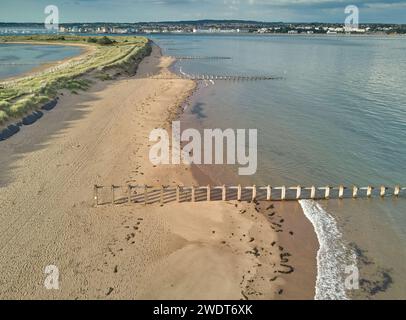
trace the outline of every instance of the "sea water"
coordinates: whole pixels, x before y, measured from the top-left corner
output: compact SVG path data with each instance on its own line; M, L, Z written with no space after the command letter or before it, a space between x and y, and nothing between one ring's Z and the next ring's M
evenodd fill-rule
M51 45L18 44L0 44L0 79L3 79L20 75L28 72L42 65L43 64L50 63L68 58L80 54L82 49L78 47L69 46Z
M241 75L272 75L281 79L269 81L249 81L231 82L227 81L201 82L184 116L191 124L204 128L258 128L258 173L247 179L239 178L216 173L213 179L223 183L238 182L261 185L337 186L343 184L348 186L387 185L406 184L406 39L402 37L234 35L157 35L152 37L168 56L224 56L232 59L218 60L202 59L178 60L173 69L184 74ZM313 224L319 240L317 293L315 298L323 299L392 298L406 298L406 199L389 199L301 202L305 214ZM345 288L345 280L354 263L359 269L359 290Z

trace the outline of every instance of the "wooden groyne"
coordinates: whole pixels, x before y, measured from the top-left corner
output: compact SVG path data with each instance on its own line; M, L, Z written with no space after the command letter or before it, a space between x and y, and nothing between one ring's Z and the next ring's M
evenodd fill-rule
M347 187L343 186L333 187L329 186L323 187L306 187L298 186L294 187L250 186L204 186L150 186L146 185L142 186L137 185L117 186L113 185L108 187L94 185L94 202L95 206L110 204L119 204L130 203L149 204L160 203L161 205L172 202L192 202L215 201L285 201L312 200L320 200L374 198L395 198L406 197L406 187L397 186L393 187L382 186L378 187L369 186L365 187Z
M172 58L179 60L229 60L233 59L231 57L219 56L172 56Z
M181 75L178 77L157 77L153 76L150 78L155 79L179 79L179 78L183 79L199 81L256 81L275 80L282 79L281 77L267 76L255 76L233 75L213 75L203 74L201 75Z

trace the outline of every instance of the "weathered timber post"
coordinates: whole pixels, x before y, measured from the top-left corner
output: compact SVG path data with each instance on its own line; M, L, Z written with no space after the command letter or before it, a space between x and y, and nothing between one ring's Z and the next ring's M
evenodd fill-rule
M237 191L237 201L241 201L242 199L242 187L239 183Z
M94 185L94 204L96 208L98 205L98 190L100 188L96 185Z
M256 201L257 197L257 186L255 185L253 185L252 190L253 190L252 193L252 201Z
M339 199L343 199L344 197L344 193L345 187L342 185L340 185L339 188Z
M176 186L176 200L179 204L180 202L180 186L178 186L180 185Z
M211 200L211 187L209 184L207 187L207 201L210 202Z
M160 203L162 207L164 204L164 187L162 184L160 192Z
M227 196L226 191L227 193L226 187L224 184L222 187L222 201L226 201L227 200Z
M385 197L387 188L385 186L381 186L380 196L383 197Z
M286 200L286 186L283 186L281 189L281 200Z
M192 196L191 194L192 199L191 200L192 202L196 202L195 189L196 191L195 186L192 186L191 188L191 192Z
M267 201L271 201L272 197L272 189L270 185L268 185L267 188Z
M144 204L147 205L148 201L148 187L146 184L144 187Z
M394 195L395 197L399 197L401 189L399 185L397 186L395 186L394 191Z
M316 188L317 187L313 186L311 188L311 193L310 197L313 201L315 199L316 195Z
M128 203L131 203L132 187L131 185L130 185L127 186L128 198Z
M367 197L369 198L373 197L372 196L373 187L372 186L368 186L367 189Z
M301 199L302 188L301 186L297 186L297 190L296 199L299 200Z
M358 197L358 193L359 189L357 186L354 186L353 189L353 197L354 199Z
M325 189L325 198L327 201L330 197L331 187L329 186L328 185Z
M112 200L112 204L115 204L115 186L113 185L111 186Z

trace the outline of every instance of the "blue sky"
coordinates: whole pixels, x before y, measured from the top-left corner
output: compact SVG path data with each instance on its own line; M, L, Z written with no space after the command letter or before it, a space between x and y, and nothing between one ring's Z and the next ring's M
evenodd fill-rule
M360 11L360 22L406 23L406 0L351 0L347 1L339 0L70 0L0 0L0 22L42 22L45 16L43 12L46 6L52 4L58 6L60 13L60 22L126 22L178 20L215 19L244 19L266 21L307 22L315 21L324 22L343 22L345 18L344 9L348 4L357 5Z

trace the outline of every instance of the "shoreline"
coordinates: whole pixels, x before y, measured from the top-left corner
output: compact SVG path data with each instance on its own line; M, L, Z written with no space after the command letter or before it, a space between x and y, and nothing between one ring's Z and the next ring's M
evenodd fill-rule
M66 46L81 47L82 51L78 54L66 58L48 62L43 63L35 67L28 71L13 76L0 79L0 84L9 82L10 81L16 81L28 77L32 77L40 73L44 72L53 67L59 65L72 61L75 61L84 56L94 51L94 46L84 44L78 43L66 43L58 42L52 43L37 41L31 41L1 42L0 43L5 45L9 44L34 45L40 45L53 46L51 45L60 46Z
M97 81L90 90L77 95L63 90L57 107L39 122L23 129L21 133L3 142L0 158L0 244L2 273L0 279L4 284L0 290L0 298L85 299L256 299L277 299L287 297L288 286L282 276L275 279L275 274L287 271L280 268L288 252L278 246L278 237L265 215L257 211L254 204L232 202L220 203L182 204L152 205L146 210L144 206L130 205L93 207L92 186L96 184L116 184L121 182L139 184L155 183L164 184L193 184L196 180L189 165L153 167L148 158L148 134L156 127L170 127L169 122L178 116L184 102L195 88L195 82L182 79L152 79L146 75L169 75L170 58L161 56L155 46L150 56L143 59L134 77L125 77L112 81ZM54 292L43 289L43 268L51 264L58 266L62 277L61 290ZM18 197L22 192L26 197Z
M259 202L255 204L254 208L264 216L274 232L277 231L277 240L275 245L283 248L285 251L280 253L283 258L285 267L290 263L295 270L291 273L288 267L288 274L283 274L279 278L283 279L284 283L282 287L283 293L278 299L295 300L312 300L316 297L317 263L317 255L320 245L318 241L315 228L311 221L307 218L303 210L298 201L288 202ZM236 181L241 182L241 178L227 168L213 168L213 166L193 165L191 171L197 185L209 185L236 184ZM179 117L179 121L186 120L186 123L192 127L201 129L197 119L190 119L190 115L186 114L182 112ZM185 106L189 106L189 110L192 109L193 95L185 102ZM200 94L198 84L192 95ZM279 230L275 230L275 225L284 225ZM187 118L181 117L185 114ZM269 211L271 205L273 210Z

